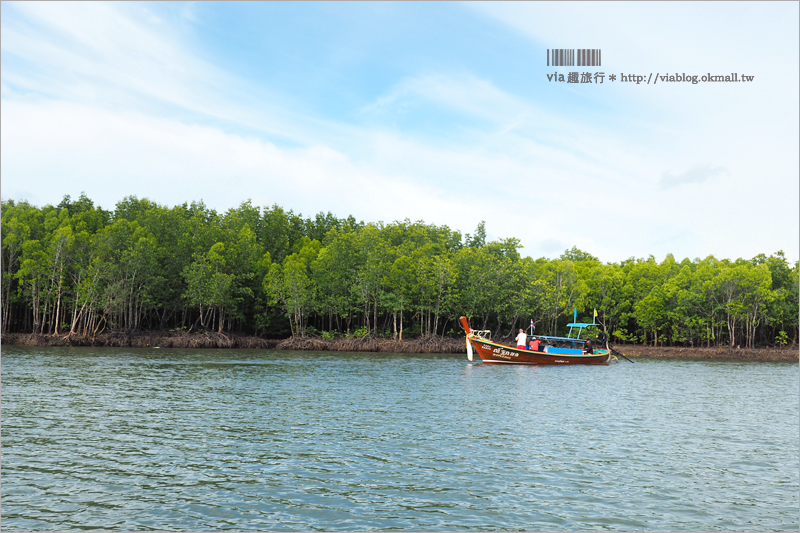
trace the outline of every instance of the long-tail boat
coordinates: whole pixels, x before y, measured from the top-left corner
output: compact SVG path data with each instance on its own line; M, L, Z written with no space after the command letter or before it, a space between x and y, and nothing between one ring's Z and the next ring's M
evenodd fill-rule
M607 343L607 337L601 332L593 342L589 339L580 339L581 332L589 326L597 326L594 324L574 322L569 324L570 330L566 337L527 335L527 343L533 342L535 349L504 345L491 341L489 331L471 330L467 318L462 316L460 322L466 333L468 360L473 361L473 352L476 352L484 364L564 365L575 364L609 364L612 359L612 352ZM594 344L606 344L602 348ZM572 336L576 329L576 336Z

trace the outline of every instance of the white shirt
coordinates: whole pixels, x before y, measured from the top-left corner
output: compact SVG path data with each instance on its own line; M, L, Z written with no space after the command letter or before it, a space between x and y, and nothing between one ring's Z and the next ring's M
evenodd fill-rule
M524 332L520 332L517 336L516 338L518 347L519 346L525 346L526 344L527 338L527 334Z

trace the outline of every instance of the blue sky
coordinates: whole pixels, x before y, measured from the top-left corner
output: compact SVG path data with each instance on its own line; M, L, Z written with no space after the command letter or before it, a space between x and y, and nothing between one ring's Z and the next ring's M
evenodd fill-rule
M107 209L129 194L170 205L199 200L222 212L248 199L261 206L277 204L308 216L322 211L369 221L422 220L470 233L484 219L490 238L519 237L526 255L552 257L575 245L609 262L634 257L746 257L783 250L793 260L798 259L799 181L798 4L786 2L344 3L44 3L2 2L0 75L2 196L44 205L83 192ZM725 74L734 72L756 76L751 83L621 83L620 74ZM546 48L601 48L603 67L547 67ZM548 82L547 73L604 72L602 85Z

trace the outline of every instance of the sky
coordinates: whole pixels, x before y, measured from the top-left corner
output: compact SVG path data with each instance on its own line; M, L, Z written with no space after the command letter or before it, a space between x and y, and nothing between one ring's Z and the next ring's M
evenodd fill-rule
M129 194L168 206L199 200L222 213L248 200L264 208L275 204L310 218L320 212L372 222L419 220L471 234L485 220L488 239L519 238L524 256L552 258L575 246L609 263L633 257L746 258L783 251L792 262L800 255L800 87L800 19L797 2L471 2L467 3L93 2L4 2L0 3L0 196L41 206L84 194L107 210ZM601 66L547 66L547 49L602 49ZM701 82L702 75L754 76L749 82ZM592 74L592 84L551 81L572 72ZM667 80L676 77L697 76L698 83Z

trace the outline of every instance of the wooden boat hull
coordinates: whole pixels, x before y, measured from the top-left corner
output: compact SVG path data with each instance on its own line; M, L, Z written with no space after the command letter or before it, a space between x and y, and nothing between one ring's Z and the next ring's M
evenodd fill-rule
M471 338L469 340L474 350L485 364L515 364L540 365L600 364L609 364L611 360L610 350L594 350L595 354L566 354L538 352L514 348L479 339Z

